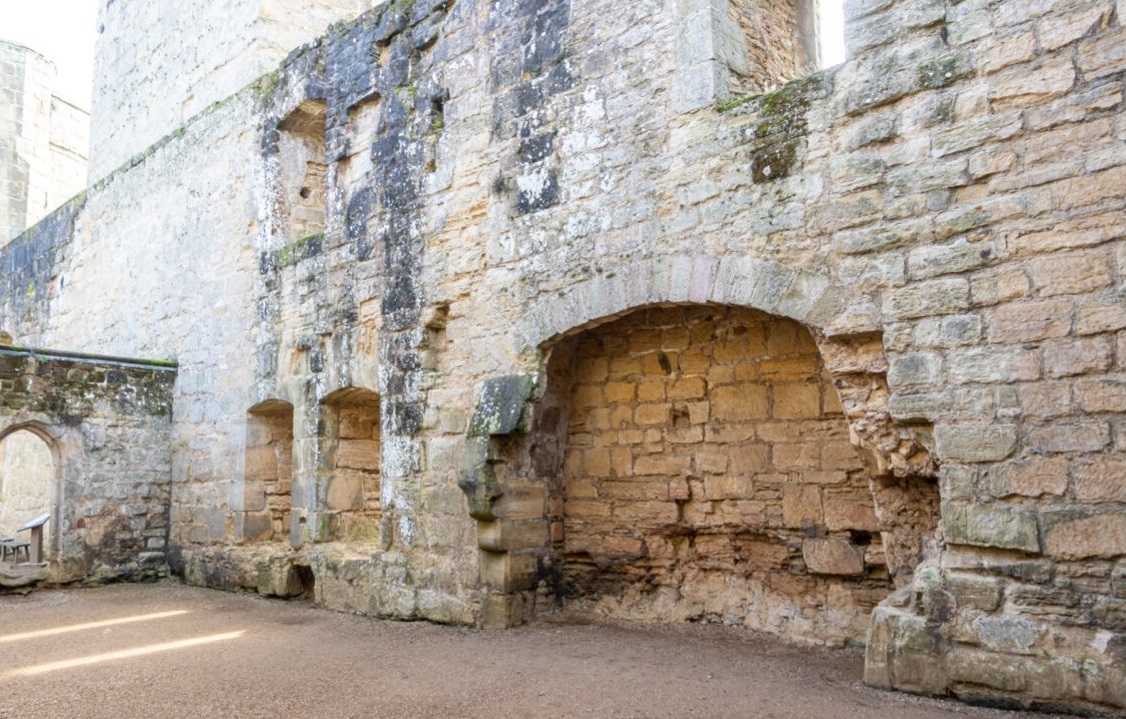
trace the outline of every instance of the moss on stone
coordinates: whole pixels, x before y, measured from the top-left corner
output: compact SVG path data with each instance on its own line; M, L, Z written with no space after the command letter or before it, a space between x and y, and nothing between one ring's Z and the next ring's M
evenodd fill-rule
M324 232L307 235L283 246L273 252L273 263L275 267L285 267L294 265L303 260L315 256L321 252L324 242Z
M786 84L777 90L757 97L759 119L752 132L754 140L751 150L752 180L757 183L775 180L790 175L797 161L800 147L804 141L808 128L807 115L813 100L824 95L826 89L824 75L816 74Z
M937 89L945 87L967 74L960 57L955 56L933 61L925 64L918 68L917 75L917 84L920 89Z

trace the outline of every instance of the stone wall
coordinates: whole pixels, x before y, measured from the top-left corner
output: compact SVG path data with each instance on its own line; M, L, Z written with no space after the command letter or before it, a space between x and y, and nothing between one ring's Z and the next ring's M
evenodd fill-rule
M176 376L175 367L162 363L88 356L0 346L0 440L4 447L3 481L5 519L18 486L34 480L47 488L36 494L51 514L44 545L51 582L151 579L166 574L171 464L171 388ZM34 442L40 456L33 468L15 461L21 455L20 444ZM47 451L46 474L41 455ZM20 515L17 523L31 518Z
M206 111L95 186L52 238L26 237L6 252L1 325L20 341L179 359L172 446L171 561L190 581L288 595L309 593L323 606L378 615L507 627L568 600L566 485L586 479L565 458L581 432L563 434L548 410L577 402L548 361L572 337L620 338L599 326L656 306L710 307L757 312L752 326L805 327L819 357L818 381L803 380L798 396L817 394L838 458L856 448L840 485L817 483L818 466L786 468L780 528L765 526L780 502L764 498L781 456L824 463L826 442L775 442L748 486L727 471L712 482L717 510L762 500L763 526L753 512L712 543L717 558L703 570L699 553L670 556L670 573L691 597L695 576L747 577L734 558L740 531L778 530L777 563L756 575L787 586L809 637L832 643L857 634L876 587L889 592L869 620L868 681L885 686L1026 706L1123 711L1123 477L1126 315L1123 311L1126 36L1121 2L932 3L897 0L852 3L847 20L850 61L757 96L731 97L727 3L497 2L386 4L290 55L281 68ZM251 417L267 401L293 406L289 518L269 516L270 542L246 530L257 496ZM856 579L810 575L814 538L859 557L862 532L872 532ZM858 527L830 524L827 499L858 507L864 479L872 500ZM298 214L315 206L309 162L325 165L323 233ZM363 436L345 435L342 396L367 397ZM727 390L704 387L710 416L692 456L718 448L705 440ZM814 617L806 590L831 596L844 618ZM692 497L709 483L687 472L664 486ZM642 607L591 589L576 606ZM362 440L362 469L341 464L343 439ZM601 493L584 520L633 504ZM674 467L685 450L663 438L653 460ZM294 135L322 122L325 156ZM809 516L812 538L786 524L786 508ZM748 619L733 597L715 616ZM49 269L13 259L18 251L49 259ZM742 365L771 361L747 343ZM832 384L841 410L823 404Z
M365 0L323 0L316 2L289 0L225 0L207 5L184 3L158 5L140 0L103 0L99 6L99 32L95 60L89 180L94 183L213 104L220 102L277 65L294 47L321 34L331 23L352 18L371 4Z

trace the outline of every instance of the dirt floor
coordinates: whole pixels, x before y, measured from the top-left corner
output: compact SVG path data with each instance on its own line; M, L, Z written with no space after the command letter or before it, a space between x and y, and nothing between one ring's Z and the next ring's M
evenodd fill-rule
M1014 719L1018 714L875 690L861 684L862 658L859 652L803 649L723 627L655 627L547 622L506 631L485 631L428 624L379 621L316 609L312 605L186 587L171 583L50 591L0 597L0 718L190 718L549 717L731 717L763 719L861 717L868 719L945 718Z

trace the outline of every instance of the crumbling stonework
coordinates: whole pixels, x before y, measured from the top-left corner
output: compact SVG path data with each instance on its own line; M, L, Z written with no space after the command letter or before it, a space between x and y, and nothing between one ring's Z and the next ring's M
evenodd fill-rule
M594 0L417 2L383 4L291 53L279 68L197 114L93 186L84 198L4 249L0 323L22 343L177 358L173 406L169 563L192 582L312 599L322 606L375 615L504 627L563 605L657 619L714 618L832 644L867 633L868 682L1015 706L1126 712L1125 542L1126 358L1126 197L1126 11L1120 2L850 2L845 21L851 59L759 95L733 96L744 77L725 44L737 39L728 2L610 3Z
M37 461L33 468L16 462L0 462L0 481L4 489L3 517L8 518L10 490L29 481L43 481L35 509L51 513L44 544L51 582L153 579L167 574L167 552L170 466L171 388L177 372L167 364L0 347L0 457L18 451L23 437L35 443ZM14 518L20 524L35 515Z
M751 311L704 305L643 310L584 332L552 347L545 409L539 432L557 431L563 470L544 472L553 540L551 558L562 600L623 616L722 621L813 641L863 641L868 613L891 589L867 476L811 335L800 324Z

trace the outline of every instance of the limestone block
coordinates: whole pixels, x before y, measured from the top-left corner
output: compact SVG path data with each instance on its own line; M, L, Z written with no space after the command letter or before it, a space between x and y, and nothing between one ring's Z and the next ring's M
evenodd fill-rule
M278 461L276 448L271 444L247 448L245 470L247 479L251 481L274 481L278 475Z
M807 470L820 468L820 449L818 445L810 442L801 442L792 444L775 444L772 449L772 455L774 468L781 471L796 470Z
M1003 505L967 505L944 503L942 507L942 529L946 541L952 544L966 544L976 546L1015 549L1036 553L1040 551L1038 529L1035 515L1026 509Z
M949 655L946 662L951 680L1009 692L1019 692L1026 688L1027 681L1026 677L1031 673L1027 661L1012 658L1002 654L997 654L978 650L958 649Z
M802 557L810 572L817 574L852 576L862 575L864 571L863 553L861 549L846 540L838 539L825 539L809 538L802 543Z
M933 152L936 158L980 146L991 140L1007 139L1020 131L1022 123L1020 112L1007 112L976 121L964 123L950 130L936 133L933 138Z
M1071 472L1075 495L1077 500L1094 502L1113 501L1126 501L1126 457L1120 454L1098 457L1084 457L1071 459Z
M547 538L547 523L541 520L532 520L519 522L504 521L486 522L478 522L477 527L478 546L482 549L491 552L506 552L510 550L531 548L544 546Z
M891 359L887 379L889 387L896 389L904 386L934 384L938 382L941 377L942 361L941 355L929 353L911 353Z
M1043 350L1045 375L1054 378L1106 371L1110 368L1112 360L1112 345L1110 339L1106 337L1077 339L1046 345Z
M765 444L754 444L741 446L731 447L727 450L731 471L736 473L749 475L766 471L769 465L770 447Z
M376 440L352 439L343 439L338 442L336 453L336 463L337 467L378 471L380 466L380 443Z
M507 629L523 623L524 619L524 600L521 594L493 594L489 593L482 601L480 620L481 627L485 629Z
M951 572L946 574L946 584L948 589L953 596L959 609L973 609L989 612L996 610L1001 605L1002 593L1002 582L996 578Z
M1120 71L1126 67L1126 27L1120 27L1117 31L1105 33L1079 44L1078 66L1088 80Z
M364 503L363 491L364 477L362 473L338 470L329 478L326 497L326 508L333 511L361 509Z
M1108 598L1099 598L1090 611L1102 627L1118 630L1126 630L1126 599Z
M798 528L808 525L822 525L823 519L821 491L819 487L800 484L788 484L783 487L782 509L784 522L787 527Z
M470 422L469 436L507 435L517 430L522 417L525 403L531 396L535 386L535 376L529 374L498 377L487 380L482 390L480 398Z
M678 512L677 505L670 501L633 501L619 503L611 510L613 518L620 522L648 525L673 524L678 520Z
M1015 344L1064 337L1070 332L1073 303L1065 298L1033 302L1015 303L999 307L993 313L990 323L989 339L994 342L1009 344Z
M1042 103L1051 98L1065 93L1074 85L1076 77L1070 57L1058 57L1046 62L1033 73L1029 73L1025 66L1013 67L999 74L994 80L991 97L995 107L1002 109L1025 106L1035 103Z
M889 606L879 605L871 614L865 645L864 682L872 686L889 689L894 685L891 669L892 652L894 640L896 617L902 613L897 609Z
M1032 282L1040 297L1089 293L1107 287L1112 281L1112 271L1110 255L1106 252L1088 251L1083 253L1077 252L1057 253L1035 259L1027 265Z
M1003 614L998 616L988 615L979 616L971 624L977 634L979 643L990 650L1012 654L1031 654L1044 633L1044 628L1025 618Z
M603 480L599 488L599 497L610 500L651 501L663 501L669 499L669 483L656 479L652 479L648 481L623 481Z
M911 319L934 315L940 315L964 312L970 308L970 295L968 282L962 278L951 278L916 283L889 291L884 295L883 308L884 315L893 319Z
M947 659L939 649L937 636L928 625L925 618L882 605L873 615L870 626L879 628L869 630L869 638L883 639L876 652L869 650L866 654L866 663L882 654L888 658L883 663L892 686L902 690L924 693L940 693L946 690L949 682L947 671ZM865 681L879 685L875 680L881 679L878 671L869 672L866 666Z
M1036 457L994 466L989 469L989 493L996 497L1004 497L1014 495L1037 497L1044 495L1062 495L1068 487L1067 459L1060 457Z
M1048 555L1066 560L1074 560L1090 558L1112 558L1126 555L1126 515L1115 512L1098 513L1087 509L1062 509L1043 512L1045 532L1045 551Z
M872 501L869 497L837 497L830 495L824 499L824 519L825 525L830 531L849 530L857 530L871 532L879 531L879 524Z
M298 596L304 592L304 586L297 568L288 557L276 557L264 562L259 562L256 567L256 587L259 594L271 596L286 597Z
M1040 353L1035 349L1000 347L992 346L988 348L978 347L952 351L947 356L948 377L950 381L958 384L979 382L988 383L1025 381L1038 379L1040 375Z
M1111 380L1080 380L1075 383L1074 390L1074 398L1077 405L1082 409L1088 412L1126 412L1126 382Z
M235 532L237 536L247 541L266 541L272 538L274 531L273 517L272 513L263 511L255 512L236 512L234 516L235 520Z
M1088 421L1072 423L1055 423L1050 425L1035 427L1029 432L1027 446L1033 451L1039 453L1093 452L1100 451L1110 443L1109 426L1103 422Z
M530 588L535 585L535 555L528 553L479 551L479 561L481 580L492 589L504 592L511 592Z
M938 454L944 461L969 462L986 462L1003 460L1013 452L1017 445L1017 435L1015 425L959 425L941 424L935 427L934 433Z
M656 475L671 477L687 474L691 466L691 455L677 455L669 453L661 453L639 456L634 460L634 474L639 476Z
M769 402L766 386L744 386L723 386L714 388L711 392L711 405L712 415L718 422L740 422L761 419L766 419L769 415Z

